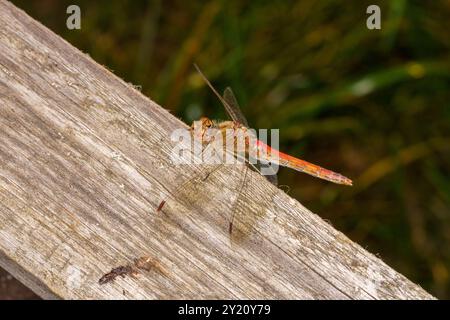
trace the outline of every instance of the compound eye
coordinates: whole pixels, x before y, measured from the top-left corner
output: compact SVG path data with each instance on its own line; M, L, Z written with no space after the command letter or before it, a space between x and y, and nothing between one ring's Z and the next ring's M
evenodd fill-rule
M208 127L208 128L212 127L212 121L208 118L204 117L200 120L202 120L202 123L204 127Z

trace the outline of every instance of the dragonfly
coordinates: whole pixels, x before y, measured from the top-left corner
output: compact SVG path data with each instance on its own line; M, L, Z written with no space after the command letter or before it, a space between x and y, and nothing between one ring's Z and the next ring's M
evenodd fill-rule
M338 184L352 186L352 180L340 174L282 152L271 147L264 142L255 138L250 140L249 135L246 135L243 153L236 148L231 148L238 160L244 158L245 163L242 167L243 172L240 175L239 187L237 189L238 194L233 204L228 224L228 231L231 236L232 233L234 220L239 198L245 186L248 172L250 167L261 173L260 169L270 163L296 170L324 180ZM249 126L246 118L242 112L230 87L226 87L222 97L195 63L194 66L201 77L214 94L220 100L231 120L232 121L215 121L205 117L200 118L201 128L197 133L197 138L201 138L204 146L208 146L214 141L214 137L208 136L207 131L213 129L218 130L225 140L230 137L229 133L238 131L247 133ZM194 180L198 180L198 177L193 177L180 184L170 195L176 199L178 193L187 185ZM276 173L263 176L273 184L277 186L277 178ZM252 164L247 160L251 151L254 156L256 155L257 161L256 165ZM213 172L219 169L224 164L220 163L210 170L203 176L207 177ZM168 197L160 202L156 212L162 211L168 199ZM191 127L191 133L194 137L194 122ZM236 136L231 136L232 139L236 139Z

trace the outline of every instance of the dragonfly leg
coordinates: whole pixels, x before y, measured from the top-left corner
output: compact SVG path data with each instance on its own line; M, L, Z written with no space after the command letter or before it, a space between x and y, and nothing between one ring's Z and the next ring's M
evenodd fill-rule
M244 164L244 174L242 175L243 177L240 183L240 185L238 189L238 193L235 201L232 208L230 220L229 225L229 231L230 237L231 237L233 229L233 225L236 212L236 211L238 207L238 203L241 196L241 194L246 184L247 175L248 171L248 166Z

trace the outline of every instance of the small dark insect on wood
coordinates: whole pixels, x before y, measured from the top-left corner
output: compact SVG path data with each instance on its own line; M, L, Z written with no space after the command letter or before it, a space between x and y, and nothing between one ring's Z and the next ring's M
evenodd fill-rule
M148 271L154 269L160 273L167 275L166 273L160 264L158 260L145 256L134 259L133 264L129 264L124 266L120 266L112 269L109 273L107 273L100 278L98 282L102 285L112 281L118 276L124 277L127 275L133 276L139 273L138 269Z
M161 201L157 209L157 212L160 212L165 204L167 202L164 200L162 201Z
M114 268L108 273L102 276L99 280L99 284L102 285L112 281L118 276L120 276L124 278L126 275L131 275L135 273L134 269L129 265L125 265L127 266L121 266Z

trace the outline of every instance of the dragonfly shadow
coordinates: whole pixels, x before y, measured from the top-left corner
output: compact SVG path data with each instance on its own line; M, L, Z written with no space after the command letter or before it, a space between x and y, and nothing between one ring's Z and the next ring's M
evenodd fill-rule
M230 234L231 245L243 245L248 241L252 241L253 235L258 228L259 223L263 222L266 217L267 211L270 206L277 191L276 187L269 183L257 172L251 171L248 175L245 185L236 203L236 210L233 221L232 231Z
M239 166L227 165L221 166L204 166L199 170L196 178L188 180L169 193L161 212L181 228L190 233L198 233L193 230L206 223L211 226L207 229L220 233L228 238L231 245L241 245L246 241L251 240L254 230L258 223L265 215L267 207L276 191L276 189L257 173L249 170L241 189L242 170ZM266 191L262 192L261 183L266 183L269 187ZM230 223L232 228L230 233Z

